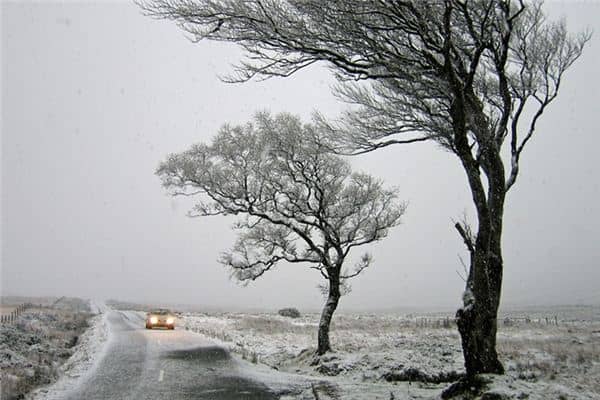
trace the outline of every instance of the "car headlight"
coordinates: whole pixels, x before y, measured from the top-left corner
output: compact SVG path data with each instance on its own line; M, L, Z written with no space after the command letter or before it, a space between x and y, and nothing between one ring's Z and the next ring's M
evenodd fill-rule
M166 323L169 324L169 325L174 323L174 319L172 318L167 318Z
M150 323L153 324L157 324L158 322L158 318L156 317L151 317L150 319Z

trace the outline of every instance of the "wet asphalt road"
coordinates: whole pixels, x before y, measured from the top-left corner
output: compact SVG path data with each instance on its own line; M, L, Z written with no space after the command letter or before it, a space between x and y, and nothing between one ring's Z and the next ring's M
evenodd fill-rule
M99 399L171 399L175 400L208 399L262 399L267 400L280 398L262 383L244 377L236 360L224 349L204 340L199 336L182 329L170 330L144 330L144 321L142 315L132 312L109 311L108 320L111 334L106 351L90 377L66 396L64 400Z

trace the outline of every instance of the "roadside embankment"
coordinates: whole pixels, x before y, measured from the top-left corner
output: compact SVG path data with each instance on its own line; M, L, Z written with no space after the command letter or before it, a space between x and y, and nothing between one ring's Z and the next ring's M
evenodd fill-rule
M30 298L24 310L20 312L17 318L8 322L3 322L0 328L0 366L1 398L5 400L21 399L36 388L55 382L62 374L66 365L81 346L82 338L90 326L94 315L91 311L89 301L80 299L79 298ZM10 307L10 300L2 299L6 306Z

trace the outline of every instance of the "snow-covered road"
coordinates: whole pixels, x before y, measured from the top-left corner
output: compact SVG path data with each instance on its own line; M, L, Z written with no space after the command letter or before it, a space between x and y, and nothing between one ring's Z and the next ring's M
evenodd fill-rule
M277 399L286 389L285 377L277 379L277 389L265 382L273 379L270 373L263 376L250 365L233 358L228 351L205 339L200 335L180 329L171 330L144 330L144 315L131 311L116 311L108 310L106 317L109 333L109 338L103 353L91 372L82 376L78 384L51 398L65 400L96 399ZM289 389L298 384L289 382Z

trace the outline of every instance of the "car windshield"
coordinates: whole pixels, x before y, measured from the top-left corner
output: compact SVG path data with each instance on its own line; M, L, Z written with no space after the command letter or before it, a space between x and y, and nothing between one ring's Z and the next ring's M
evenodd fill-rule
M168 315L169 313L169 311L167 310L153 310L155 311L151 311L150 314L161 315Z

